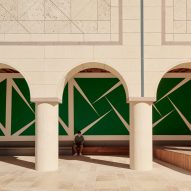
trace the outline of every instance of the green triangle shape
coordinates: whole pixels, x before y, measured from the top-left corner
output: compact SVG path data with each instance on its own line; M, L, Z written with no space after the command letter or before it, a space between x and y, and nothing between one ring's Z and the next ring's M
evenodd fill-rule
M5 128L6 114L6 88L7 80L5 80L1 82L0 85L0 122Z
M174 111L156 126L153 129L153 134L156 135L191 135L191 132L180 117L178 113L175 111Z
M62 104L59 105L59 116L64 122L68 127L68 84L67 84L64 89L62 100Z
M28 124L35 119L35 115L28 106L19 95L13 87L12 89L12 121L11 134L13 134L19 130L21 128Z
M22 136L34 136L35 134L35 123L33 124L24 131L21 135Z
M35 109L35 104L30 101L30 91L27 83L25 79L23 78L15 78L13 79L19 89L22 93L25 98L31 106L34 111Z
M85 135L129 135L129 133L125 126L123 124L115 113L116 112L112 111L109 113L97 123L86 132Z
M69 135L67 133L60 123L59 124L59 135Z
M129 104L126 103L126 96L125 91L122 85L120 86L107 95L107 97L108 99L115 108L125 120L129 125Z
M116 84L116 83L120 81L116 78L75 78L76 81L82 90L88 98L90 101L92 103L100 97Z
M170 95L169 97L171 100L176 106L188 121L191 123L190 109L191 107L191 81L189 81L189 82L180 87L177 91L171 94Z
M162 78L162 79L159 84L157 94L157 100L159 100L161 98L166 94L178 84L185 79L183 78Z
M81 95L77 90L78 89L74 88L74 132L77 133L77 131L81 130L94 121L99 117L97 114L87 102Z

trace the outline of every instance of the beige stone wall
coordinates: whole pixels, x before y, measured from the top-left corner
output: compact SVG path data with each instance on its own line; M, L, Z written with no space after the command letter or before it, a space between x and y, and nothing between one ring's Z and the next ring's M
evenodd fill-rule
M140 0L102 0L80 1L85 10L73 17L75 11L80 12L75 0L64 1L66 5L62 1L54 0L43 7L41 4L45 0L40 0L38 3L31 6L30 10L26 9L27 4L16 4L7 2L3 4L5 9L1 8L0 25L0 63L8 65L20 71L26 79L30 87L32 100L38 100L42 98L57 100L61 99L64 85L68 79L77 72L85 68L92 67L97 67L107 69L121 79L125 87L128 87L128 93L130 98L141 97L141 66L140 13L141 9L140 4ZM144 0L144 73L145 79L144 83L145 97L150 97L155 98L158 85L160 80L167 71L182 64L186 67L190 67L191 55L191 42L190 38L191 34L190 29L191 19L190 14L191 4L191 0ZM62 28L61 22L63 22L66 30L61 30ZM74 30L74 24L79 30ZM44 9L44 16L40 13ZM71 6L70 10L67 6Z
M144 5L145 12L145 16L144 20L145 24L145 62L145 97L155 97L158 85L161 79L166 72L175 67L190 67L191 55L190 26L190 16L191 0L160 0L156 1L152 0L145 0L145 7Z
M17 25L14 26L18 28L16 31L9 30L6 34L1 34L1 43L7 45L0 45L0 62L8 65L20 71L27 80L29 84L31 93L31 99L35 100L43 98L55 100L57 99L61 99L63 87L66 78L71 77L71 73L73 74L79 71L85 67L96 67L96 66L107 69L118 76L128 87L128 92L130 97L139 97L140 95L140 43L140 0L112 0L112 10L120 9L118 5L122 1L122 13L117 11L111 12L111 24L118 28L111 34L109 41L119 38L117 42L106 42L104 36L102 36L103 40L101 43L99 38L97 41L98 33L91 37L95 42L87 39L88 34L91 29L86 29L83 35L84 41L83 43L78 41L70 43L60 39L61 32L59 31L55 34L47 36L47 34L38 34L40 44L34 42L34 34L28 34L22 35ZM32 27L31 31L34 31L37 24L32 25L30 19L34 17L37 21L39 12L33 12L30 10L24 17L25 22L31 23ZM89 17L91 21L92 13L96 14L92 7L89 12L85 12L86 15L81 15L79 20ZM57 17L58 12L55 11L53 15L54 20L52 24L57 22ZM50 44L43 45L41 41L45 39L46 36ZM62 41L63 45L56 45L54 38L57 35L56 39L60 42ZM27 42L27 40L31 42L24 46L21 42ZM121 26L119 19L121 13L122 19ZM18 20L13 22L22 22L22 19ZM101 11L106 14L101 6ZM82 0L82 4L86 2L86 0ZM72 40L76 38L71 35ZM16 44L11 45L12 41ZM110 1L105 0L108 4ZM8 34L15 32L15 34ZM120 32L120 26L122 31ZM73 9L75 10L75 5ZM50 11L50 6L48 11Z

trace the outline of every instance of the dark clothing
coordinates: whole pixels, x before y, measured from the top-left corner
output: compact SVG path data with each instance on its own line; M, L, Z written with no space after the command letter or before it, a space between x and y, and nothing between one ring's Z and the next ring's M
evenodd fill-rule
M83 145L84 141L84 137L81 135L82 136L76 135L74 142L74 144L79 145Z
M82 155L83 148L84 138L81 134L81 136L77 135L76 135L74 140L73 149L74 152L76 156L76 154Z

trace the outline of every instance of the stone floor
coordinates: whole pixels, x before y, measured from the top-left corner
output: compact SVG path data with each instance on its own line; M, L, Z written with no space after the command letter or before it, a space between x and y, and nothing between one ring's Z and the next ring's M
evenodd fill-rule
M191 191L191 173L182 170L166 164L167 163L162 163L154 162L154 169L149 172L137 172L129 169L129 158L120 156L87 156L81 157L64 157L59 160L59 170L56 172L42 173L34 171L34 157L0 157L0 191L55 191L59 190L66 191Z

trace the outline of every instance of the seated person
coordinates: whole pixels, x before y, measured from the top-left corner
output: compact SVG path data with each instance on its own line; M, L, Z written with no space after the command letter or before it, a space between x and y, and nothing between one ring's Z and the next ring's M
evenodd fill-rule
M77 135L75 137L74 142L73 149L75 153L74 152L74 156L77 156L78 152L77 151L79 148L79 155L82 155L83 146L84 142L84 138L82 134L81 135L81 131L78 131Z

